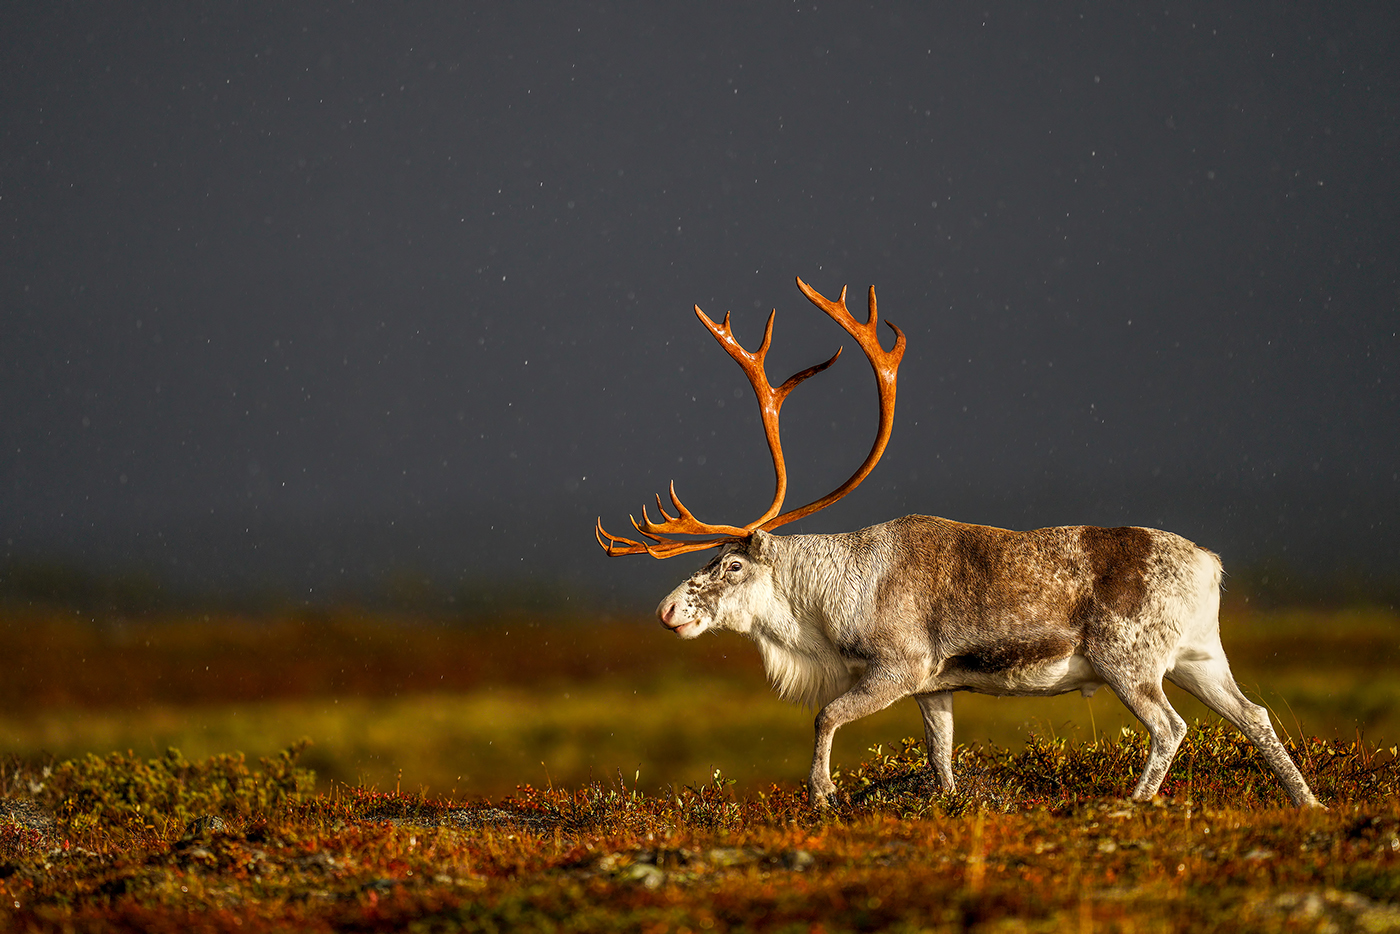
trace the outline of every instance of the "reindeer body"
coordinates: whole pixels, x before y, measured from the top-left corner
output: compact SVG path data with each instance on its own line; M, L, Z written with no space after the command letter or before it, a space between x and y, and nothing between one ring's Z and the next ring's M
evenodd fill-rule
M819 709L809 786L815 803L834 792L828 768L835 729L912 695L921 707L931 766L946 790L953 790L951 696L956 690L1007 696L1048 696L1079 690L1087 696L1106 684L1145 725L1151 737L1149 759L1132 797L1145 801L1157 792L1187 728L1161 691L1164 677L1186 689L1242 730L1256 744L1296 805L1316 805L1316 800L1274 733L1266 712L1243 697L1231 674L1217 631L1221 566L1217 556L1172 533L1142 528L1062 527L1019 532L912 515L848 534L777 536L761 532L722 546L718 556L665 598L657 610L663 625L689 639L709 628L734 630L755 640L774 688L782 697Z
M1142 528L1063 527L1017 532L914 515L847 534L776 536L769 531L825 508L854 489L878 463L892 432L898 371L907 343L902 331L887 321L896 339L888 351L879 342L875 289L869 289L867 323L856 322L846 305L846 288L834 302L798 278L799 290L858 343L876 378L879 418L872 450L852 476L824 497L782 513L787 477L778 423L782 402L798 384L835 364L841 352L773 387L764 369L776 312L770 315L761 345L751 352L736 340L729 315L718 325L695 306L698 319L746 374L756 396L777 479L773 502L759 517L743 525L701 522L670 488L673 516L656 497L660 520L631 518L638 540L612 535L597 521L594 535L609 556L639 554L662 558L719 546L718 556L665 598L656 611L664 626L689 639L712 627L745 633L756 642L773 685L782 696L819 709L809 786L813 803L823 803L835 789L828 770L833 735L838 727L912 695L921 707L931 766L945 789L952 791L952 694L959 690L999 695L1044 696L1108 686L1150 731L1149 757L1132 797L1145 801L1157 792L1187 728L1162 691L1163 677L1192 693L1254 741L1296 806L1318 803L1274 732L1266 712L1243 696L1233 678L1218 635L1221 565L1217 556L1172 533Z

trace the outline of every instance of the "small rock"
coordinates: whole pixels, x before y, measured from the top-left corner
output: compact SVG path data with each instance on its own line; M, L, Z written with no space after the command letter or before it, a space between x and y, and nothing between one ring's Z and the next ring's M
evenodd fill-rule
M803 872L813 867L817 861L808 851L800 849L785 851L782 855L782 862L787 869L797 872Z
M184 830L184 837L191 837L201 836L207 833L217 833L227 830L227 822L222 818L216 815L202 815L189 822Z
M665 881L667 872L651 864L638 862L631 865L619 873L617 877L621 880L636 882L645 888L653 890L659 888Z
M715 867L726 868L753 862L755 858L753 854L744 849L738 848L721 847L713 848L706 852L704 858L706 862Z
M11 822L25 828L47 834L54 829L54 818L31 800L19 798L0 798L0 821Z
M322 850L294 860L295 864L301 868L316 869L326 873L339 868L339 862L330 854Z
M374 892L380 894L387 894L402 884L400 880L389 878L377 878L364 883L361 887L363 891Z

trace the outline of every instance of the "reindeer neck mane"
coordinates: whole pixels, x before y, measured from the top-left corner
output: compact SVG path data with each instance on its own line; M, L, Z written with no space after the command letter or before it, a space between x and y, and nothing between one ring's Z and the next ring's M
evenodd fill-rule
M775 542L780 552L773 557L776 597L769 613L755 620L749 634L758 646L769 681L781 698L817 710L846 691L853 681L847 664L826 634L831 614L843 615L849 611L850 592L832 571L859 559L852 539L861 533L783 536Z

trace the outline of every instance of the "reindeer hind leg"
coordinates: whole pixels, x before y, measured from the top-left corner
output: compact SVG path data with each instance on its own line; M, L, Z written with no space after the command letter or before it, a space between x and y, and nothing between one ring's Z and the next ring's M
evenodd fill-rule
M1106 682L1124 704L1147 728L1150 739L1148 757L1143 771L1131 797L1134 801L1148 801L1156 795L1186 733L1186 723L1169 703L1159 680L1117 682L1112 677Z
M952 692L944 692L916 695L915 699L919 705L924 723L927 753L930 769L936 774L943 792L951 794L956 790L952 767L953 731Z
M1166 676L1170 681L1194 695L1208 707L1238 728L1258 749L1296 807L1317 807L1319 803L1287 751L1279 740L1265 709L1249 701L1239 689L1222 650L1179 662Z

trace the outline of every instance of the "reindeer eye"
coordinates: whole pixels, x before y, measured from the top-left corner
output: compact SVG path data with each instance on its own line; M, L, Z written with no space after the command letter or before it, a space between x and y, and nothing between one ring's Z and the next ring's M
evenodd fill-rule
M727 570L730 572L736 572L742 570L742 564L736 561L729 564Z

